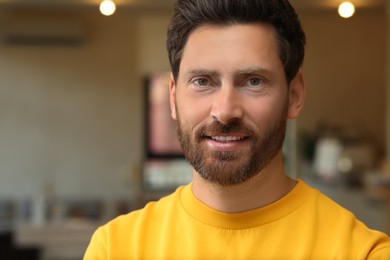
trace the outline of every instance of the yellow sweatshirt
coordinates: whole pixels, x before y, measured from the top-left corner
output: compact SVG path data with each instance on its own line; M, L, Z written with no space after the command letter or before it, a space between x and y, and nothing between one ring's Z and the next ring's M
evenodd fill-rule
M125 259L287 259L337 259L341 260L374 259L390 260L390 238L384 234L369 229L349 212L316 190L299 181L295 188L284 197L272 204L249 212L229 214L213 210L195 198L191 190L191 184L177 189L176 192L156 202L149 203L144 209L121 216L101 227L94 234L84 257L85 260L102 259L120 260Z

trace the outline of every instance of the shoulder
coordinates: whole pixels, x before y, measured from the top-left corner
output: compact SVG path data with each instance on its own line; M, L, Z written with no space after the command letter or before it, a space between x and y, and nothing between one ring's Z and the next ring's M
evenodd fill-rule
M319 213L328 217L334 216L335 217L340 217L340 215L346 216L354 218L354 215L350 211L343 207L339 204L317 189L312 187L304 182L300 181L301 188L300 189L300 196L305 197L306 205L308 208L309 206L313 213Z
M367 259L380 260L386 260L390 259L390 242L389 239L386 243L386 241L373 250Z
M162 198L157 201L153 201L146 204L144 208L130 212L130 213L123 215L117 217L101 227L106 232L113 234L117 234L121 232L129 232L127 231L140 228L141 230L145 226L153 224L163 220L164 216L169 215L169 212L176 211L180 209L180 194L183 187L179 187L175 192L167 196Z
M341 225L344 229L352 227L350 226L358 224L358 226L362 225L366 228L357 218L350 210L344 207L320 191L302 182L305 192L300 194L306 197L305 208L307 215L313 217L321 223L333 223L327 228L339 228L336 226Z
M390 239L386 234L369 228L361 221L349 210L340 205L316 189L315 189L305 184L306 196L310 195L306 202L300 215L305 219L305 223L304 227L317 230L321 240L327 241L330 237L336 247L345 248L353 248L353 251L358 252L366 252L362 255L374 257L371 259L383 259L377 256L385 255L389 260L390 254Z
M128 252L137 252L137 247L141 247L144 245L138 244L147 237L153 237L157 230L162 228L168 217L176 214L174 213L180 210L180 193L183 187L180 187L173 193L155 202L150 202L142 209L133 211L127 214L119 216L101 226L94 232L86 252L84 259L106 259L111 257L113 259L121 259L126 258ZM170 221L174 220L172 216Z

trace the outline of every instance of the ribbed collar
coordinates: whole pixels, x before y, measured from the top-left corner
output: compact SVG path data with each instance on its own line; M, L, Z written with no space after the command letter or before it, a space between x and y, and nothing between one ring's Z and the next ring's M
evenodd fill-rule
M194 196L192 190L192 182L181 190L180 197L181 205L188 214L197 220L207 225L223 229L246 229L270 223L286 216L304 204L308 197L308 193L313 193L312 189L299 179L297 185L286 195L277 201L269 205L253 210L241 213L226 213L214 210L203 203Z

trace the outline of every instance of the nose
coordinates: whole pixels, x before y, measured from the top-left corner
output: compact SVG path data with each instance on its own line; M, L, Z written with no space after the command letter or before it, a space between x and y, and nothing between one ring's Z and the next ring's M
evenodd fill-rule
M216 92L212 101L213 102L210 115L215 119L224 124L237 120L241 120L243 116L243 111L242 102L241 98L239 94L239 90L231 86L222 86Z

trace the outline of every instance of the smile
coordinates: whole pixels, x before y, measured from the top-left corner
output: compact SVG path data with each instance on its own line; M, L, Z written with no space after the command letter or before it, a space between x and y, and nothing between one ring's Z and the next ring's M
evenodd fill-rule
M213 140L221 142L222 142L239 141L245 139L245 137L241 136L211 136L210 138Z

